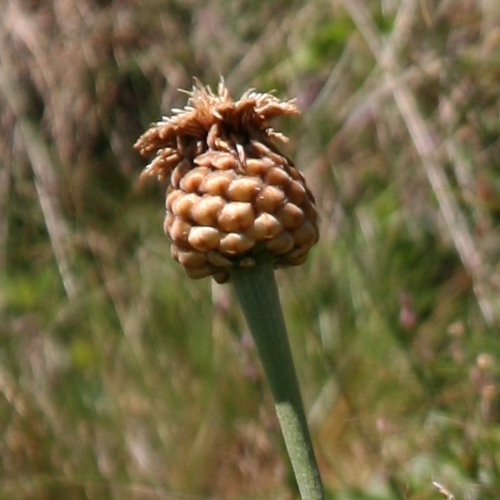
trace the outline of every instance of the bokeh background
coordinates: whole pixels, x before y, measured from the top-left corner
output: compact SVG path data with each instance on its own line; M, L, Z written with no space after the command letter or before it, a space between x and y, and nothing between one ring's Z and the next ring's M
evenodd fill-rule
M249 87L297 98L303 115L278 125L291 139L286 149L306 175L321 214L321 239L304 266L276 273L320 467L331 499L500 499L500 100L500 5L494 0L269 1L259 0L3 0L0 28L0 499L295 499L297 495L267 387L249 335L229 286L189 280L169 256L168 242L162 231L164 185L137 182L143 163L131 146L148 124L187 100L177 88L191 88L193 75L214 86L222 74L235 98Z

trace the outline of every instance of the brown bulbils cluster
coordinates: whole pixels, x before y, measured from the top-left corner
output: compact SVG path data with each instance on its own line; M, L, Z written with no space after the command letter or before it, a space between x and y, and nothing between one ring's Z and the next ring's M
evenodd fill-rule
M156 155L141 175L155 175L160 180L168 180L164 229L172 242L171 249L172 256L183 265L191 278L201 278L211 274L218 283L228 281L232 266L253 266L264 253L273 256L276 268L300 264L306 260L308 250L318 239L317 216L313 196L307 187L303 176L292 163L274 144L275 140L286 141L286 137L270 128L269 121L278 116L297 114L298 110L293 101L282 101L270 94L249 90L237 101L232 100L222 80L217 95L197 82L189 96L189 103L183 110L173 109L174 115L152 125L136 142L135 147L143 156Z

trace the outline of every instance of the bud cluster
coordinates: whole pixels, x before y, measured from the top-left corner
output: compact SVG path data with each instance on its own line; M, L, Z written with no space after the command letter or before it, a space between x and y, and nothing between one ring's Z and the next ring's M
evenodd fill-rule
M190 105L183 110L176 110L177 114L154 125L140 137L135 146L144 155L157 154L144 173L168 180L164 229L172 242L171 249L172 256L183 265L191 278L200 278L211 275L219 282L228 281L232 266L253 266L263 253L272 256L277 267L301 264L306 259L309 248L318 240L317 217L313 196L306 186L305 179L289 159L278 150L272 140L286 138L268 127L269 120L281 114L294 114L298 112L292 101L283 102L269 94L261 94L249 91L238 101L231 100L222 81L217 96L208 87L196 86L190 94Z

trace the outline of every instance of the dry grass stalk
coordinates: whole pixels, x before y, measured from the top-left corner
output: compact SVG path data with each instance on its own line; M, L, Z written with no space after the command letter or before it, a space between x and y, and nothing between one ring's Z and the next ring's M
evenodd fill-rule
M402 72L396 58L394 47L400 46L408 34L416 5L413 1L402 5L396 19L396 26L389 42L383 45L380 40L370 14L366 6L357 0L344 3L347 10L363 35L379 65L384 72L385 78L392 91L393 97L412 139L413 143L437 200L447 228L465 268L473 280L473 288L480 308L487 324L491 326L498 320L499 311L494 306L494 292L488 281L488 274L485 262L477 248L466 221L453 195L450 183L439 161L438 147L429 126L421 115L414 97L404 81L400 76Z

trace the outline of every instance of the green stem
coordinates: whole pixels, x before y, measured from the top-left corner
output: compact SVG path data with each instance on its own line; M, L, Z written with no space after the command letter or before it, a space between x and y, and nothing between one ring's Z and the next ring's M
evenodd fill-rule
M271 261L264 261L251 268L236 268L232 271L231 278L256 345L273 394L277 414L302 499L307 500L321 500L325 498L308 428L292 357Z

